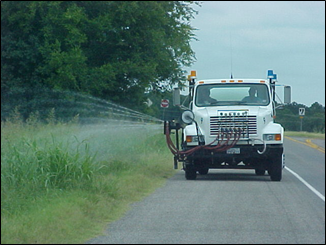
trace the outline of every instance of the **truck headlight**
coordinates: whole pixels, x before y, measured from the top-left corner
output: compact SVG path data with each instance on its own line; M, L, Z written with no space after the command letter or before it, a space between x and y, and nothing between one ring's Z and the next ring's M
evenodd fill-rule
M282 139L282 138L281 134L265 134L264 136L264 140L269 141L281 141Z
M198 142L198 136L186 136L186 142L190 143L191 142Z
M192 135L193 136L189 135L191 136L186 136L186 142L190 143L193 142L198 142L198 139L200 142L204 142L204 136L202 135L198 136L200 137L196 136Z

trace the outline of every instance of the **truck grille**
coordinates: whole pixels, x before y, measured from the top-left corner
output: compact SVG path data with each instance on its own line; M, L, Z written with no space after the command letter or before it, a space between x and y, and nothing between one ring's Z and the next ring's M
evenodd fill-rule
M240 128L242 133L240 139L245 139L249 138L249 135L252 135L257 134L257 127L256 116L242 115L237 115L234 113L235 115L219 116L211 117L210 120L210 135L212 136L216 136L221 132L234 132L235 128L238 131Z

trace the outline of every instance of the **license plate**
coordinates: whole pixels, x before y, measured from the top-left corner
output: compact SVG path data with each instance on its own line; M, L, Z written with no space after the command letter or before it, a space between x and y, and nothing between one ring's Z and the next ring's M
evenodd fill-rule
M231 148L227 150L227 154L240 154L240 148Z

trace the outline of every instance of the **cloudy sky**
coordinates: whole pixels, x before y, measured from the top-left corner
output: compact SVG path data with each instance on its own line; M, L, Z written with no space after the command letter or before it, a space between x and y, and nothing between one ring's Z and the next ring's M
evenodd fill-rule
M309 106L316 101L325 106L325 1L215 1L203 1L200 7L195 7L199 12L191 22L192 27L199 29L193 32L199 40L190 42L196 56L196 62L190 67L186 69L190 74L190 70L197 70L197 79L224 78L230 78L231 72L234 78L266 78L268 70L272 70L278 75L278 84L290 85L292 89L292 101ZM279 96L283 99L282 91Z

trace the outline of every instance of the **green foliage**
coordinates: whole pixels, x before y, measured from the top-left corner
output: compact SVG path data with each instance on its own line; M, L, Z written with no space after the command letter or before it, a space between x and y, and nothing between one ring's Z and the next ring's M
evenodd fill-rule
M299 115L299 108L305 108L305 115L302 119L302 131L320 133L325 133L325 107L317 102L313 103L310 107L294 102L284 106L283 109L277 110L277 116L275 121L281 124L286 130L291 131L300 131L301 125L301 119Z
M30 91L47 88L82 92L123 104L139 111L145 108L143 103L146 99L144 92L148 89L156 91L163 91L171 88L172 84L186 80L182 68L191 65L194 61L194 53L190 46L190 41L195 38L190 22L196 12L191 7L198 2L186 1L27 1L3 1L1 7L1 102L4 107L13 107L35 99ZM14 96L26 92L28 96Z
M321 139L325 140L325 134L323 133L314 133L303 131L297 132L299 131L285 131L285 136L296 137L301 137L311 139Z
M13 142L5 138L2 146L1 165L1 192L3 195L14 188L36 190L42 191L51 188L62 188L75 187L81 184L83 179L87 180L91 178L96 168L94 161L94 156L90 155L87 151L88 146L86 142L79 143L74 151L67 151L67 146L53 138L49 142L47 141L41 143L36 141L23 138L20 142Z
M171 155L166 145L159 125L148 125L144 127L139 126L136 130L126 130L124 126L92 125L83 126L72 124L59 124L55 122L49 125L34 122L39 121L36 113L30 116L32 124L23 126L20 122L14 125L13 120L2 124L1 131L1 244L21 244L40 243L44 244L83 243L87 240L100 234L110 221L117 219L127 210L129 203L137 201L152 191L163 183L165 179L174 173ZM13 116L19 119L18 115Z

